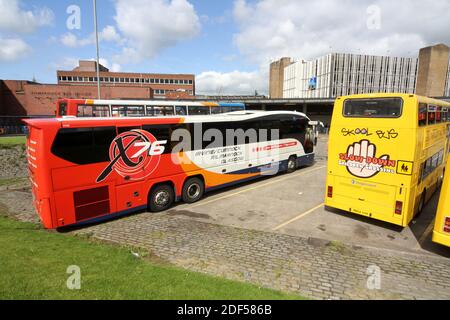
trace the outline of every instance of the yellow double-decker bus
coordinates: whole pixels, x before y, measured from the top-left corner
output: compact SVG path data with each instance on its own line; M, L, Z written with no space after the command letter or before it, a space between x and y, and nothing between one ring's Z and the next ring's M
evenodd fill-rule
M341 97L336 100L330 132L328 156L328 169L325 202L326 206L369 217L405 227L422 209L442 181L448 150L448 126L450 119L450 103L415 95L403 94L386 94L382 93Z
M432 238L434 242L450 247L450 170L445 173L444 180L442 187L438 206L433 234ZM447 165L450 163L450 157L447 161Z

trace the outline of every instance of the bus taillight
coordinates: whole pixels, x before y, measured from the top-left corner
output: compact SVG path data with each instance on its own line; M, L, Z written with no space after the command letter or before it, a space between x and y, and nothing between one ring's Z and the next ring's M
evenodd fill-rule
M333 196L333 188L332 186L328 186L328 190L327 194L328 198L332 198Z
M403 202L399 201L396 201L395 212L395 214L400 215L402 214Z
M444 232L449 233L450 233L450 217L446 217L445 219Z

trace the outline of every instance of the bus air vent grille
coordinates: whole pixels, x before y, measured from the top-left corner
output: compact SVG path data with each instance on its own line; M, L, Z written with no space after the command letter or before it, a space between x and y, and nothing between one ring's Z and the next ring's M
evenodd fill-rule
M109 194L109 190L107 186L75 192L74 193L74 201L75 209L76 221L80 221L93 218L110 213Z

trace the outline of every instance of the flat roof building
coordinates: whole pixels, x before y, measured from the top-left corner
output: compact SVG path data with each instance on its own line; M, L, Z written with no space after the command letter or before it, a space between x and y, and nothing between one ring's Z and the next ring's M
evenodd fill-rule
M420 58L393 57L342 53L331 53L319 58L310 61L300 60L284 67L283 88L282 98L288 99L321 98L334 98L347 95L363 93L414 93L419 92L423 95L440 97L445 96L450 96L450 67L448 63L449 58L447 46L442 44L422 49Z
M352 54L332 53L311 61L299 61L286 67L284 79L283 98L332 98L351 94L383 92L411 93L415 91L418 66L418 58L408 58L366 55Z
M192 74L168 74L146 73L137 73L111 72L105 67L100 64L100 80L102 87L108 86L113 87L144 87L153 89L154 98L162 98L171 97L177 93L186 98L195 97L195 76ZM58 84L63 85L74 85L81 86L85 85L92 86L97 86L97 76L96 69L97 65L95 61L80 61L79 66L70 71L57 71L57 76Z

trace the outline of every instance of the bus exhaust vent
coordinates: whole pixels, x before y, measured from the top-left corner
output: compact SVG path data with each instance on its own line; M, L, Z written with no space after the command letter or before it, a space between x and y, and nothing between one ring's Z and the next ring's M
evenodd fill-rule
M75 192L74 193L74 199L75 209L76 221L80 221L93 218L110 213L109 194L109 190L107 186Z

